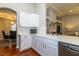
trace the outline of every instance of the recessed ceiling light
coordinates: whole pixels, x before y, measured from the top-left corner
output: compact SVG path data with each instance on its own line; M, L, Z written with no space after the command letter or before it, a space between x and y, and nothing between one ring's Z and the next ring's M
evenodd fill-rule
M72 13L72 10L68 11Z
M13 25L15 23L12 21L9 23Z

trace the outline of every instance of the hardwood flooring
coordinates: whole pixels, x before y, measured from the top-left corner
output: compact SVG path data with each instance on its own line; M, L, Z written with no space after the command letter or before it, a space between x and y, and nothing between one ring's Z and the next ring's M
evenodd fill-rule
M9 46L4 47L0 47L0 56L16 56L17 55L17 51L19 50L17 50L15 45L13 45L12 48L7 47Z
M15 44L14 46L13 44L12 48L7 47L1 48L0 49L0 56L41 56L39 54L32 49L24 50L26 51L21 52L17 49L16 48Z
M19 53L19 56L40 56L38 53L31 48L29 49Z

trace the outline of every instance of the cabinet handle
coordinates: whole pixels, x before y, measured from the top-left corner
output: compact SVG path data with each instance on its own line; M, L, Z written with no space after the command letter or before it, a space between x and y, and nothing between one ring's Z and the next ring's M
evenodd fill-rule
M46 48L46 45L43 44L43 48Z
M45 47L46 49L46 44Z
M44 49L44 45L43 43L43 47Z
M75 53L79 53L79 51L76 50L68 46L64 46L67 50Z

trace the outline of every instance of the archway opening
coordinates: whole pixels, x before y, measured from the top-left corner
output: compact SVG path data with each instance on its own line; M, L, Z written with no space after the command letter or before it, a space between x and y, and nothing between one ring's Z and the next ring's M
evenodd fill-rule
M13 10L9 8L0 8L0 39L1 41L5 41L6 42L1 42L0 45L0 47L7 47L5 46L11 47L12 45L16 45L16 11ZM8 43L8 41L9 41L9 42Z

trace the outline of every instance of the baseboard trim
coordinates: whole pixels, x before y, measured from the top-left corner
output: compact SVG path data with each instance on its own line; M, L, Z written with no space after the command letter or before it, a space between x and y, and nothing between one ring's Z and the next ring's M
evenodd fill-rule
M32 48L29 48L22 51L20 51L18 52L23 53L30 50L31 49L40 56L42 56Z
M32 48L31 47L32 50L40 56L41 56L39 53Z
M21 52L21 53L29 50L33 48L27 48L29 49L25 49L19 52Z

